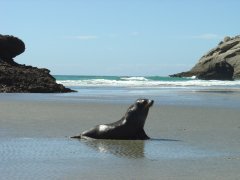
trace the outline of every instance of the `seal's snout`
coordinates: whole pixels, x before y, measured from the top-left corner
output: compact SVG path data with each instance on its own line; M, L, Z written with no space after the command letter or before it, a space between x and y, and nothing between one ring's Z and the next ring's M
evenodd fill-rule
M154 100L149 100L149 105L150 107L153 106L154 102Z
M150 108L152 105L153 107L154 101L155 100L148 100L148 102L145 107L146 108Z

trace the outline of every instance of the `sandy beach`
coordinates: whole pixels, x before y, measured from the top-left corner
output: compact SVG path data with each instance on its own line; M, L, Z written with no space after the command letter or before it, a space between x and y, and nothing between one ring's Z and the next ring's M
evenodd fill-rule
M239 139L240 135L239 110L235 108L175 106L165 105L156 105L152 107L146 122L145 130L152 139L147 141L122 141L106 140L80 141L67 138L76 134L90 128L94 125L116 121L124 114L129 105L125 104L83 102L49 100L22 100L10 98L1 98L0 105L0 146L1 160L0 169L1 179L185 179L240 179L239 169L240 165L240 143Z

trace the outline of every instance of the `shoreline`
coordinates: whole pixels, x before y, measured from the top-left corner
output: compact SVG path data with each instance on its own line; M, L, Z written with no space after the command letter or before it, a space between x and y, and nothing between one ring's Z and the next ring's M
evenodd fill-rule
M187 89L183 88L177 89L170 89L166 88L162 89L156 88L152 89L144 88L119 88L109 87L93 88L81 87L81 89L74 88L79 92L67 93L0 93L0 101L9 101L16 102L14 101L25 102L45 102L72 103L79 104L83 103L102 104L120 104L129 105L133 103L136 99L141 98L146 98L155 100L155 105L170 106L189 106L200 107L219 108L240 109L240 93L239 89L219 89L207 88Z

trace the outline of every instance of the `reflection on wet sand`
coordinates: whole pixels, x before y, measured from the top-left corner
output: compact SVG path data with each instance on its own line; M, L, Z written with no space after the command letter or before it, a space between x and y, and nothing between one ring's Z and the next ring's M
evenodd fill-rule
M157 143L159 146L160 144L158 143L171 142L176 142L180 140L166 139L151 139L146 141L142 140L110 140L92 139L81 139L83 140L79 140L88 146L101 153L109 153L122 158L131 158L135 159L140 158L145 158L148 150L149 152L149 146L146 150L145 145L147 144L149 145Z
M145 141L141 140L98 140L92 139L90 140L81 140L81 142L82 142L88 146L102 153L109 153L114 155L118 157L125 158L133 158L135 159L144 157L144 151Z

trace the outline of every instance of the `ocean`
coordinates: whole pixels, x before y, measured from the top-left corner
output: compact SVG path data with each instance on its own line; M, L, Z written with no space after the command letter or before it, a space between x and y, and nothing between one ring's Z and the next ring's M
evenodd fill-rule
M169 77L155 76L86 76L66 75L56 75L54 76L59 83L76 88L89 87L111 87L134 88L156 88L160 89L169 88L178 88L176 89L185 88L196 89L200 88L204 88L208 87L209 88L225 89L240 88L240 80L232 81L228 81L206 80L199 80L194 77L186 78Z
M240 80L230 81L206 80L199 80L194 77L188 78L179 78L155 76L88 76L66 75L55 75L57 82L60 83L77 91L77 93L60 94L60 95L70 100L78 100L100 102L125 103L130 103L139 98L149 98L154 99L156 103L166 105L177 105L210 106L238 107L240 107Z

